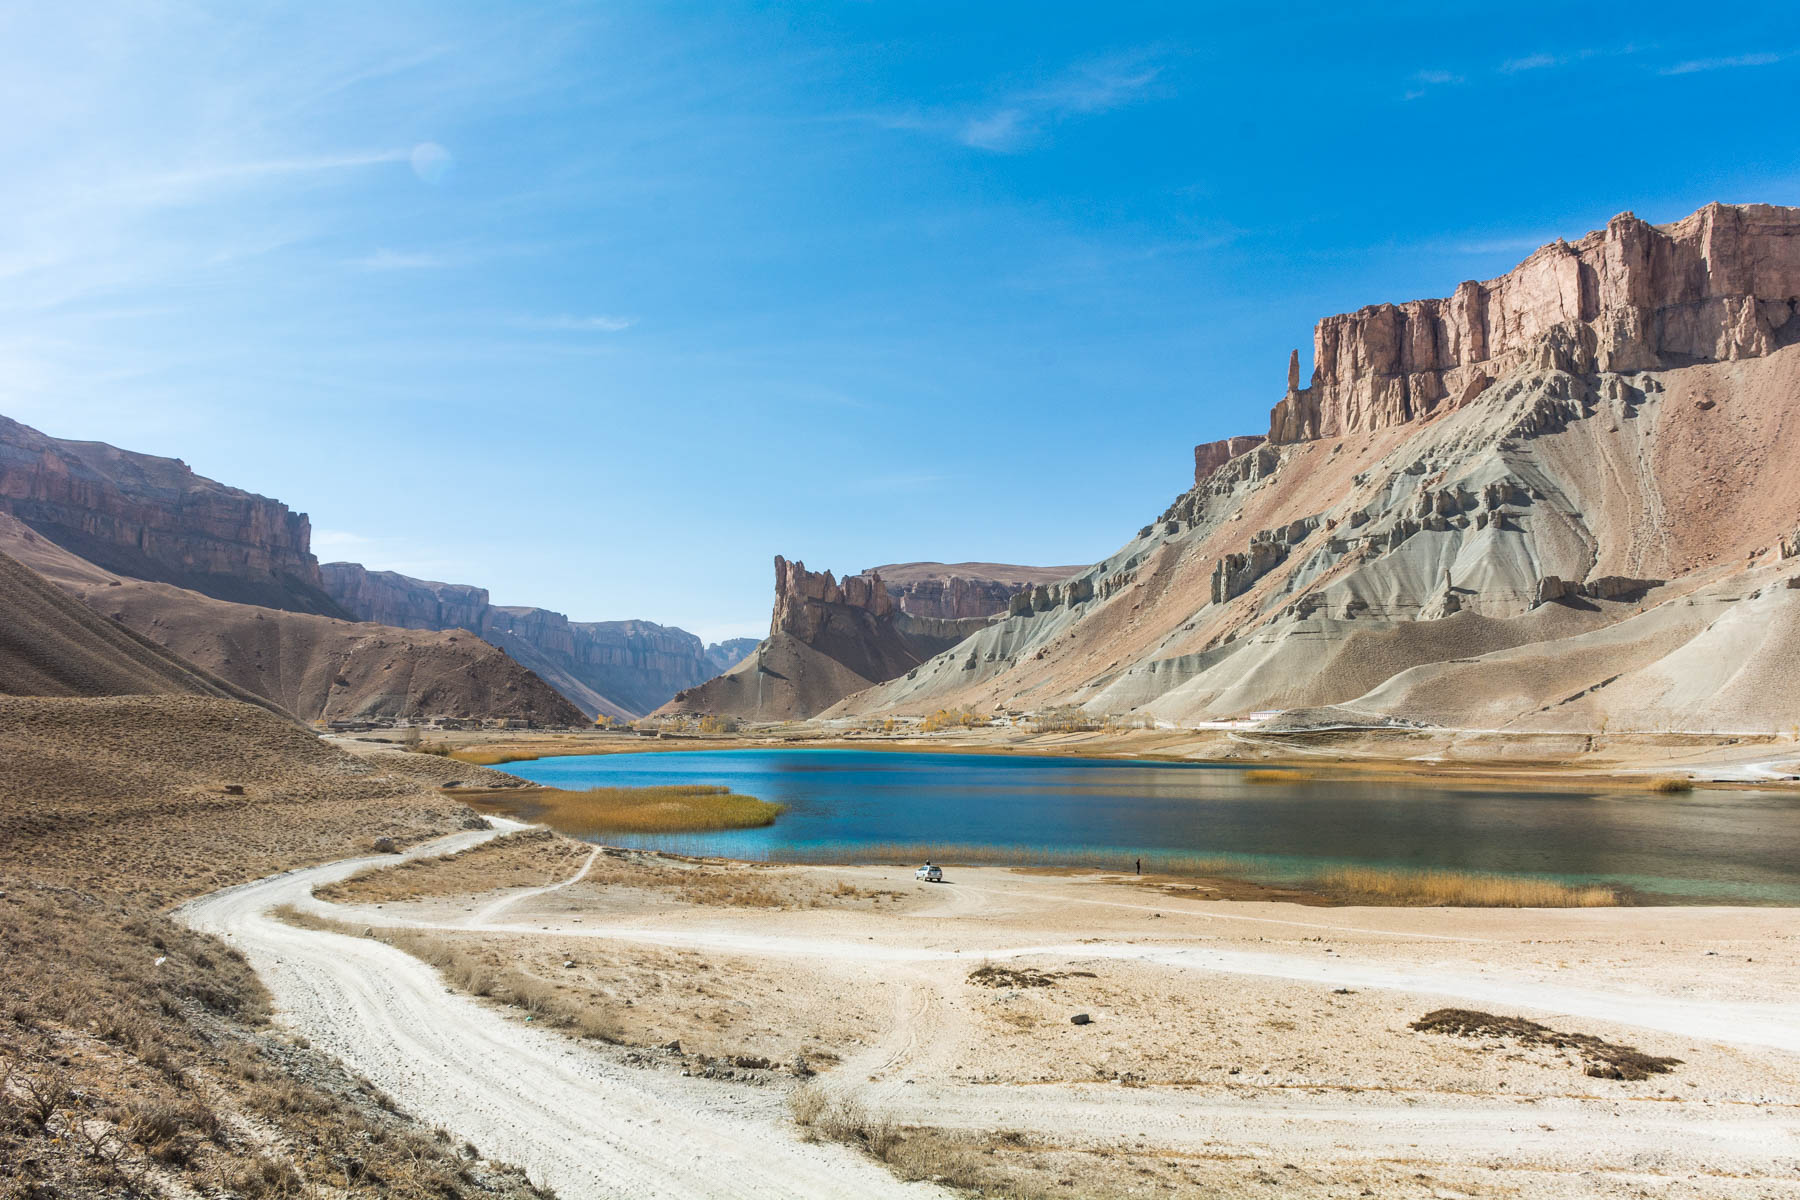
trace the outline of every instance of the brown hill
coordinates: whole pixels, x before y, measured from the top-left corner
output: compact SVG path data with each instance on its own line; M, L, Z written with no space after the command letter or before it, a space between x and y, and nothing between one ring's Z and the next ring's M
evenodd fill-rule
M1332 705L1449 725L1530 729L1787 730L1796 720L1784 680L1795 666L1800 459L1800 209L1713 205L1666 227L1623 216L1577 242L1548 245L1502 278L1461 285L1450 299L1373 306L1319 323L1308 387L1294 362L1267 436L1200 447L1196 485L1115 554L1061 583L1034 588L1030 601L915 671L852 697L826 715L913 713L959 704L1037 709L1065 705L1180 724L1262 710Z
M378 717L512 717L547 725L584 725L584 715L547 685L496 648L467 633L407 630L228 602L169 585L120 577L81 559L9 517L0 517L0 549L39 571L40 605L52 605L69 620L138 647L141 653L213 682L212 694L260 698L307 720ZM28 645L32 659L14 651L19 694L105 694L196 689L134 685L125 676L105 691L53 692L32 685L23 663L38 662L54 674L74 675L83 659L71 638L54 639L21 625L11 635Z
M188 663L120 623L107 620L11 556L0 551L0 607L7 615L0 623L0 693L19 696L61 697L139 695L193 695L239 700L252 698L240 689Z

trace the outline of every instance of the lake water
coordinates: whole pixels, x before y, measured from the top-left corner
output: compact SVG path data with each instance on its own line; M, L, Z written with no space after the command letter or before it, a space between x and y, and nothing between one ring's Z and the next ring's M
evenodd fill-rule
M562 757L505 765L502 769L541 784L568 789L689 783L720 784L789 808L772 827L713 834L608 836L609 843L679 852L776 861L892 861L929 856L954 863L1019 862L1125 869L1140 855L1147 869L1177 869L1211 857L1235 859L1243 875L1268 881L1298 881L1341 865L1467 870L1619 884L1665 900L1800 904L1800 797L1778 792L1700 791L1672 797L1629 792L1580 793L1461 789L1381 782L1250 783L1241 768L1218 765L1016 756L839 750L733 750Z

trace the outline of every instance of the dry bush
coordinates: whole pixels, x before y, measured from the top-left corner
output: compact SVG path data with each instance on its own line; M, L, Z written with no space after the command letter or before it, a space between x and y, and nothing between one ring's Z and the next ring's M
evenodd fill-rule
M991 724L990 718L967 708L939 709L923 718L919 727L922 732L929 733L951 728L963 728L984 727Z
M790 1111L796 1122L814 1138L856 1146L883 1160L899 1139L898 1126L884 1118L872 1118L862 1104L853 1098L831 1096L817 1083L800 1086L790 1097Z
M1479 1011L1453 1008L1436 1010L1411 1023L1410 1028L1423 1032L1433 1032L1479 1039L1504 1038L1516 1040L1523 1045L1573 1050L1584 1060L1585 1074L1591 1077L1635 1081L1646 1079L1651 1075L1670 1072L1682 1059L1649 1055L1631 1046L1607 1042L1593 1035L1559 1032L1537 1022L1520 1017L1501 1017Z
M1602 907L1618 905L1620 896L1610 888L1594 886L1573 886L1550 880L1439 870L1399 870L1364 867L1344 867L1325 872L1316 883L1321 891L1355 901L1407 905L1471 907Z
M1647 790L1656 794L1679 794L1693 791L1695 786L1691 778L1684 776L1659 776L1647 781Z
M1101 730L1105 725L1104 720L1073 706L1048 709L1033 715L1027 725L1033 733L1057 733L1092 732Z

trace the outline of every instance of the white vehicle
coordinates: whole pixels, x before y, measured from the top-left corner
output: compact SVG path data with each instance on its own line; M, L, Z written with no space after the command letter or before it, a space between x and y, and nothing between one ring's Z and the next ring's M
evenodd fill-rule
M943 873L940 867L929 862L915 870L915 880L938 883L943 881Z

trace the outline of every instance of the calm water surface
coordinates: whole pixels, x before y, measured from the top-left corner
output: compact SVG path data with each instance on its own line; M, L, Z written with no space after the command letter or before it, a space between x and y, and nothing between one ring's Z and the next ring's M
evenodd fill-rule
M1247 783L1242 768L1203 764L846 750L733 750L562 757L506 765L501 769L546 785L565 788L693 783L718 784L789 807L771 828L712 834L609 836L608 843L750 859L809 861L931 856L954 862L1031 862L1117 868L1141 855L1147 868L1177 868L1208 856L1236 859L1246 875L1273 881L1305 879L1328 867L1345 865L1470 870L1619 884L1670 900L1800 904L1800 798L1777 792L1721 791L1672 796L1472 790L1381 782Z

